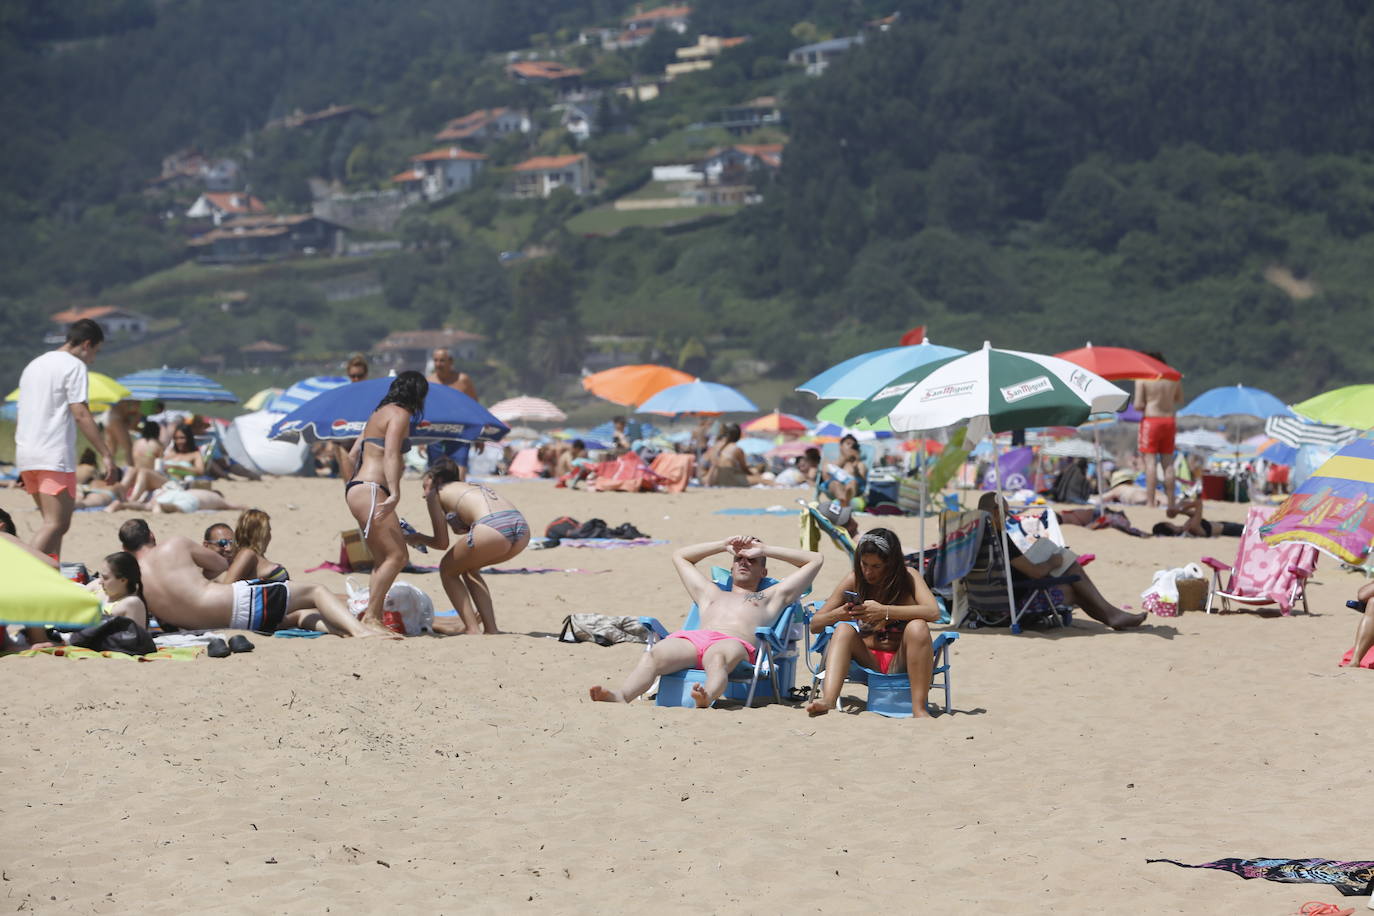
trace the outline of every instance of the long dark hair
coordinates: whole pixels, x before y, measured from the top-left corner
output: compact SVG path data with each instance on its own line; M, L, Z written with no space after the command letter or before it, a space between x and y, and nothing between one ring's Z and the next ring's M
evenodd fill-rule
M412 422L419 421L423 416L423 409L429 386L428 380L419 371L407 370L398 374L392 382L386 396L377 404L377 409L389 404L397 404L412 415Z
M171 443L173 451L177 453L191 453L197 450L194 433L192 427L188 424L181 424L175 428ZM177 447L176 442L176 434L184 435L187 440L187 448L183 449Z
M130 553L122 550L108 555L105 559L111 571L116 577L124 579L128 582L131 593L137 596L140 600L144 599L141 575L141 569L137 559Z
M883 604L891 605L899 603L903 597L914 596L911 577L905 565L900 541L895 532L885 528L876 528L862 534L856 545L853 563L855 587L861 601L871 599ZM883 562L882 576L876 584L870 585L862 573L861 558L866 555L877 555Z

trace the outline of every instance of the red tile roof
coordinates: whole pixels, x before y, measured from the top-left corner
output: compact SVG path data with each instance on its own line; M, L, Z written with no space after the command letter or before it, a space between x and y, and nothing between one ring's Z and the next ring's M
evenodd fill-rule
M443 161L456 160L485 160L489 157L485 155L464 150L456 146L446 147L410 157L413 162Z
M508 112L509 108L501 108L477 110L447 123L443 129L436 135L436 139L441 141L465 139L478 132Z
M692 9L690 5L678 5L676 6L663 6L627 16L621 21L639 21L649 19L664 19L685 18L689 16Z
M553 61L518 61L509 65L507 69L509 73L528 79L558 80L581 76L585 71L579 68L569 67Z
M534 157L513 166L513 171L537 171L561 169L586 159L585 154L571 154L562 156L544 156Z
M107 306L81 307L75 307L55 313L51 317L52 321L66 324L85 319L97 319L113 313L127 311L116 306L106 305Z
M229 213L265 212L266 208L260 199L242 192L205 192L203 196L217 209Z
M394 183L409 183L422 181L425 176L423 171L418 168L410 168L391 177L389 180Z
M249 353L283 353L289 351L289 347L267 340L260 340L253 343L243 346L239 348L240 352Z

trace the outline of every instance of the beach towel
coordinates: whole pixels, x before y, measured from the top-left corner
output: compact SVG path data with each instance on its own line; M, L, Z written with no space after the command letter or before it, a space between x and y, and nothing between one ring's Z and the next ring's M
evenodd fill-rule
M600 538L583 538L563 539L559 542L559 546L579 548L610 549L665 545L669 542L665 539L657 539L645 537L632 539Z
M688 454L661 453L654 458L650 467L653 472L661 477L659 487L662 491L675 493L685 491L694 474L695 456Z
M159 649L155 652L138 656L112 651L98 651L70 646L62 646L23 650L6 657L33 657L44 655L78 660L99 658L133 660L141 662L164 660L190 661L206 651L200 646L194 646Z
M1147 863L1164 862L1187 868L1206 868L1226 871L1245 879L1261 878L1282 883L1307 883L1332 885L1345 896L1365 896L1374 893L1374 861L1344 861L1312 858L1306 859L1249 859L1226 858L1193 866L1170 859L1146 859Z
M982 537L983 512L974 510L965 512L945 512L941 514L941 544L936 553L932 578L934 588L948 588L955 582L965 577L972 568L977 557Z
M771 506L766 508L746 507L725 508L715 510L713 514L736 516L761 515L787 515L797 511L783 506Z
M317 638L325 635L323 632L315 630L309 630L298 628L277 629L273 634L273 638Z
M655 490L664 482L664 478L652 470L639 455L632 452L624 455L614 461L602 462L596 466L596 476L591 486L598 491L638 492Z

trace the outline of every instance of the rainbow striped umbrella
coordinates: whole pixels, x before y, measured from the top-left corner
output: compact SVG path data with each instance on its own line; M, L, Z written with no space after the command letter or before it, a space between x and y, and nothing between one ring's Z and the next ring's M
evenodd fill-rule
M1368 563L1374 538L1374 429L1364 433L1325 462L1292 494L1286 498L1260 531L1265 541L1270 544L1293 540L1309 543L1343 562L1358 566Z

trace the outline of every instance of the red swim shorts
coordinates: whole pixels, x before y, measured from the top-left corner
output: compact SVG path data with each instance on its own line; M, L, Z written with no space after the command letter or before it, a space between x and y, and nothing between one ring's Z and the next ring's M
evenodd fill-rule
M1176 423L1174 417L1144 417L1141 422L1138 435L1138 451L1142 454L1172 454L1175 450Z
M733 640L745 646L747 650L749 663L754 663L757 655L757 647L737 637L716 631L694 630L696 631L679 631L669 634L667 638L680 638L689 641L697 649L697 668L702 667L704 654L713 644L725 640Z
M65 491L75 498L77 494L76 474L72 472L64 472L49 470L26 470L21 472L21 479L26 491L32 495L57 495Z

